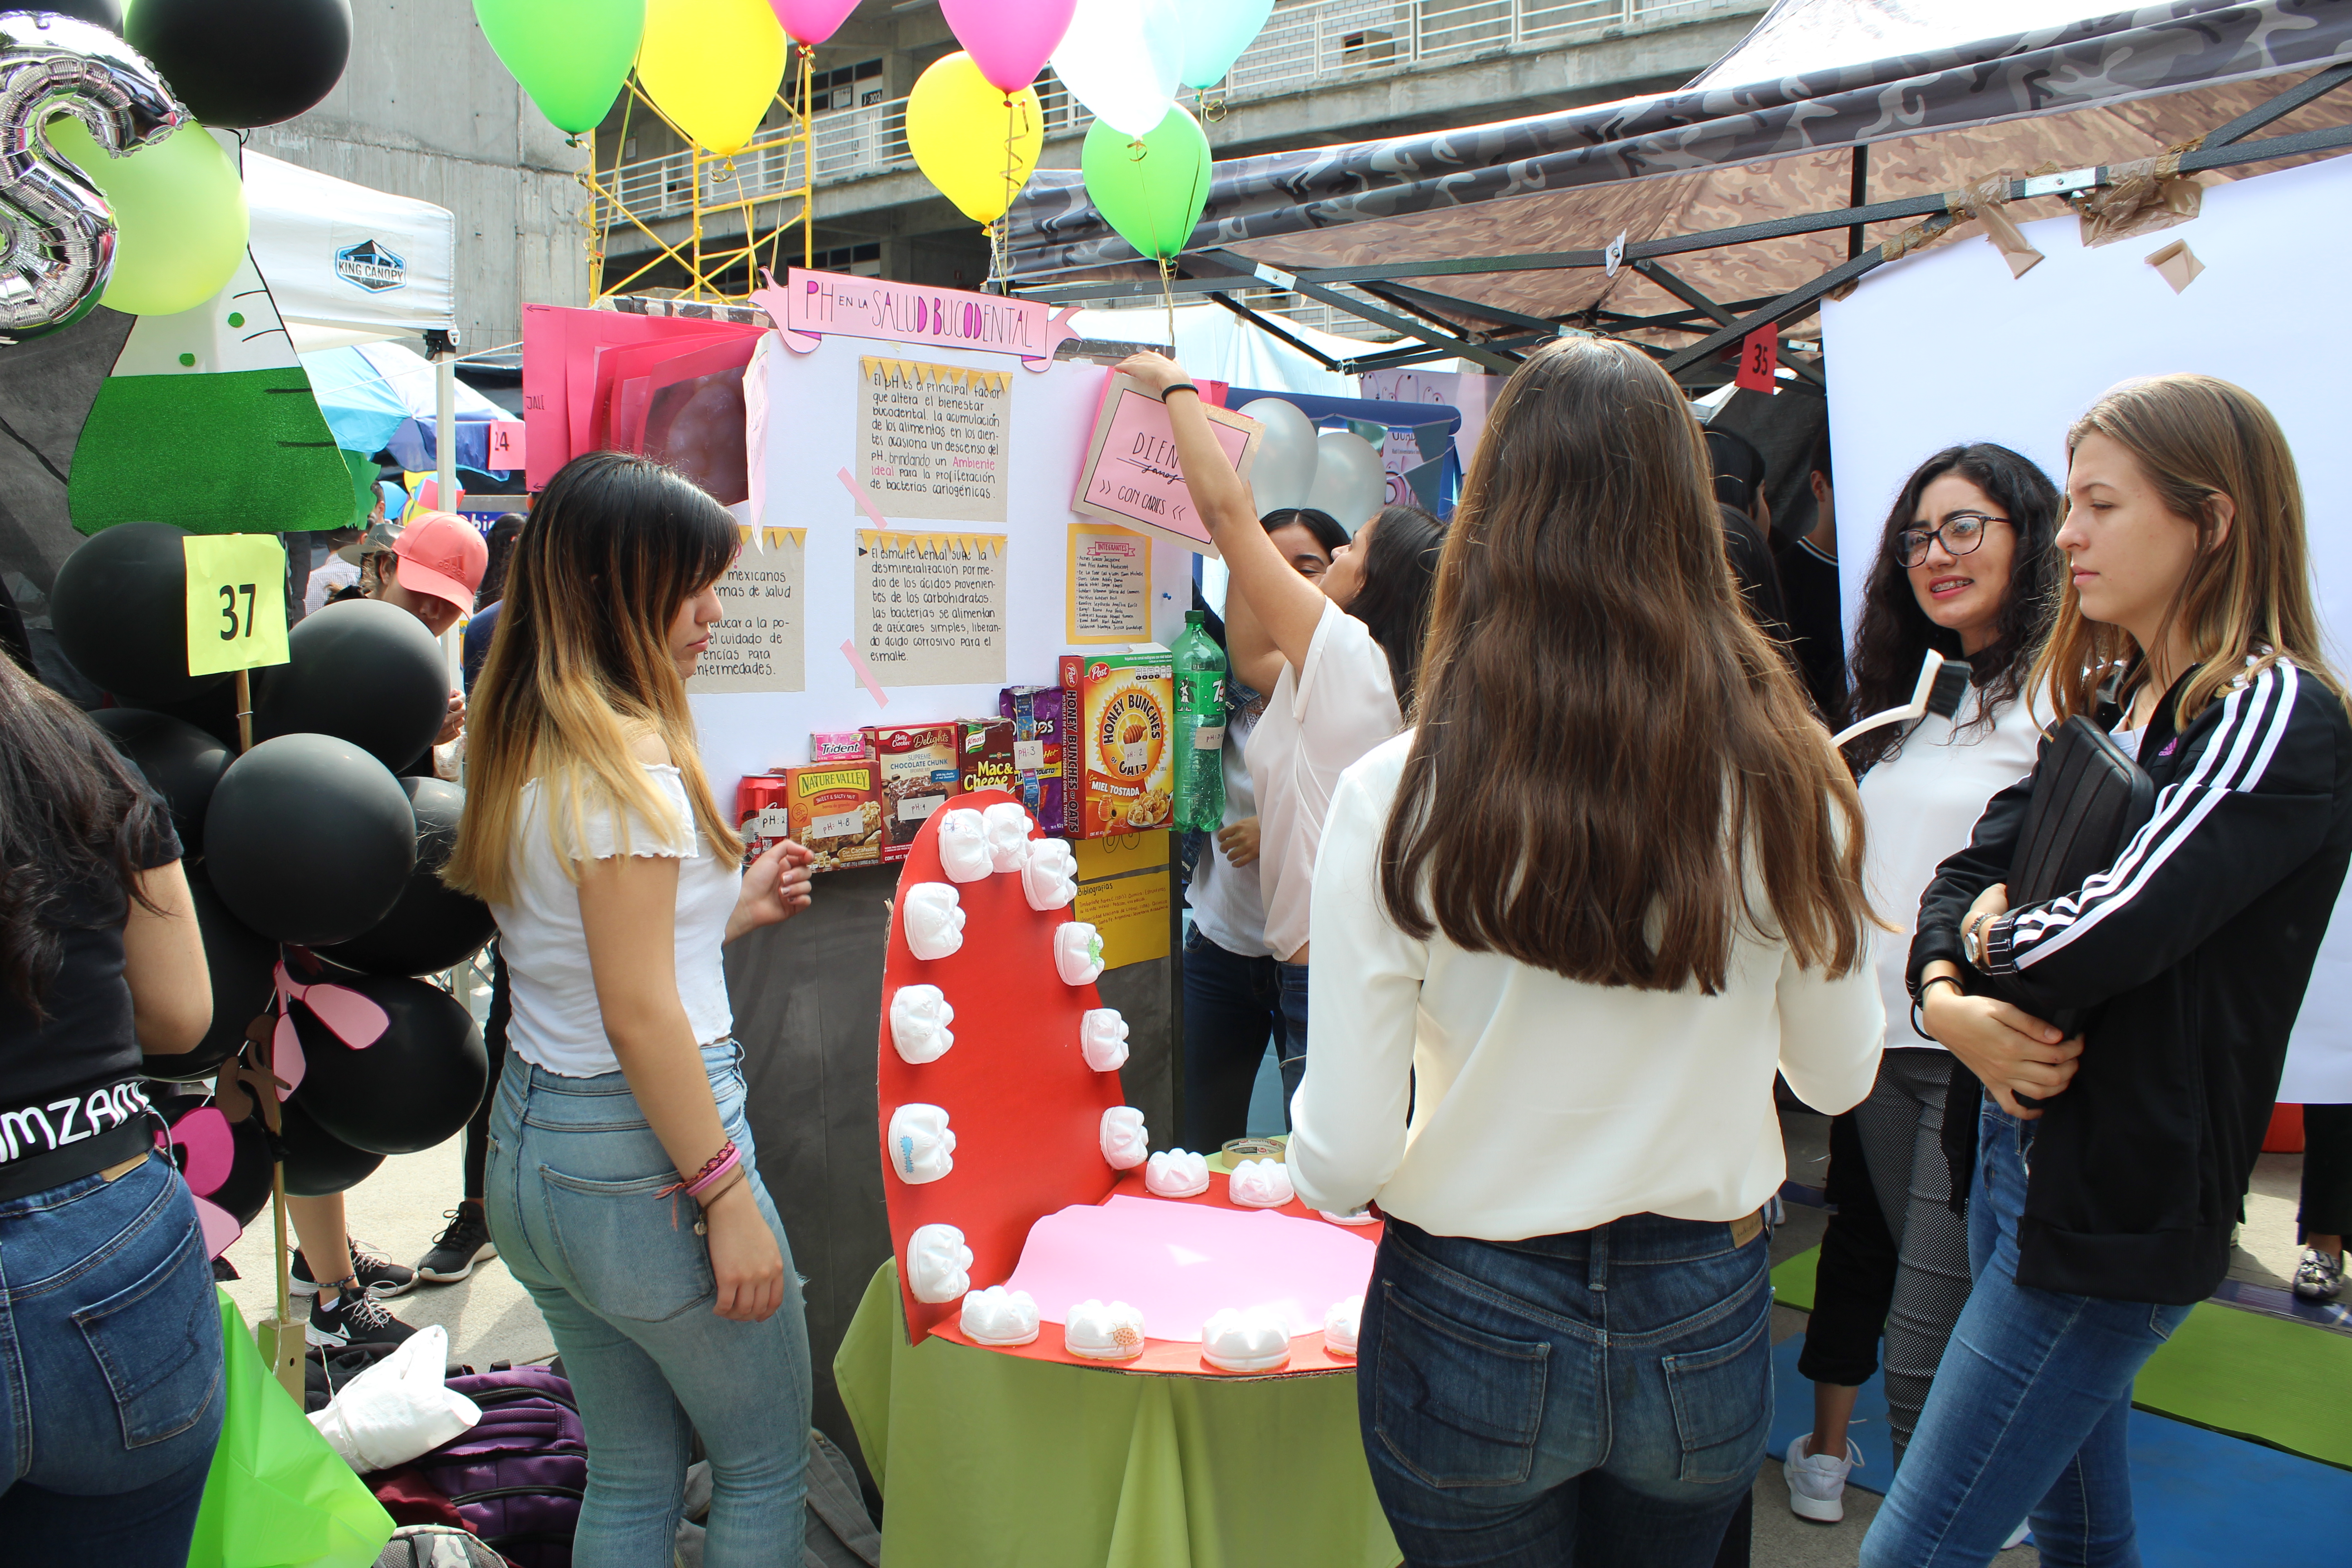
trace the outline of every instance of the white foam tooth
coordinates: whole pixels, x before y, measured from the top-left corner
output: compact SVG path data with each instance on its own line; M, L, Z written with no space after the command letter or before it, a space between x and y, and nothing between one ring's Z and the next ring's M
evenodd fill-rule
M1066 921L1055 929L1054 953L1057 973L1064 983L1075 986L1091 984L1105 968L1103 944L1097 928L1088 922Z
M1148 1135L1141 1112L1135 1108L1122 1105L1107 1109L1103 1113L1100 1124L1100 1145L1104 1158L1113 1169L1127 1170L1146 1164L1149 1154Z
M1286 1165L1281 1160L1244 1160L1234 1166L1229 1177L1228 1194L1233 1202L1243 1206L1271 1208L1286 1205L1297 1195Z
M994 868L987 827L982 812L971 807L947 809L939 813L937 844L942 868L952 882L968 883L986 879Z
M1275 1371L1286 1364L1291 1354L1287 1322L1276 1310L1262 1306L1244 1309L1224 1309L1213 1315L1202 1328L1202 1359L1209 1365L1224 1371L1252 1373Z
M938 1105L909 1103L899 1106L892 1115L887 1131L889 1164L897 1177L908 1184L925 1184L941 1179L952 1171L956 1137L950 1125L949 1113Z
M1139 1357L1145 1347L1145 1325L1141 1312L1124 1301L1104 1302L1095 1298L1072 1306L1065 1319L1065 1349L1071 1354L1090 1360L1122 1361Z
M902 926L911 952L919 961L933 961L954 954L962 945L965 917L957 888L947 882L922 882L907 890L899 900Z
M1325 1315L1323 1329L1325 1348L1329 1353L1352 1359L1356 1356L1364 1297L1359 1293L1331 1304Z
M1073 903L1076 891L1076 864L1074 851L1066 841L1055 838L1032 840L1021 868L1024 898L1032 909L1041 912L1055 912Z
M1034 823L1027 811L1017 802L999 802L985 808L982 814L994 872L1021 872L1028 857Z
M1176 1198L1196 1195L1206 1191L1210 1184L1210 1174L1205 1155L1179 1149L1150 1154L1147 1162L1146 1177L1147 1190L1158 1196Z
M1040 1331L1041 1315L1037 1304L1027 1291L1012 1290L1001 1285L970 1292L963 1299L960 1315L960 1328L966 1337L980 1344L1003 1347L1034 1342Z
M934 1223L917 1227L909 1238L907 1262L908 1285L919 1301L939 1305L960 1300L971 1289L969 1272L974 1258L960 1228L950 1225Z
M939 987L926 984L901 986L892 998L889 1012L893 1046L904 1060L911 1065L922 1065L936 1060L952 1047L955 1038L950 1027L955 1013Z
M1129 1054L1129 1029L1119 1012L1112 1008L1087 1009L1082 1016L1080 1023L1080 1045L1083 1057L1089 1068L1097 1072L1116 1071L1124 1065Z

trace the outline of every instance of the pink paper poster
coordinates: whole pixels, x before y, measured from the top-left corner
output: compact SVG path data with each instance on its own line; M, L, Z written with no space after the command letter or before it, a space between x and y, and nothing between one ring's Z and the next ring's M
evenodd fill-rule
M1071 506L1083 514L1148 530L1202 554L1217 553L1181 478L1167 407L1122 375L1112 378ZM1206 408L1218 446L1245 480L1261 428L1255 421L1212 405Z

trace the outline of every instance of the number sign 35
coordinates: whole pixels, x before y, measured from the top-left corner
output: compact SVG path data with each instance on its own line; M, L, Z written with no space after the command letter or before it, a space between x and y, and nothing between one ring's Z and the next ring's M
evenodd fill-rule
M187 587L188 672L193 676L284 663L289 658L286 608L286 559L282 543L274 535L191 535L184 541Z

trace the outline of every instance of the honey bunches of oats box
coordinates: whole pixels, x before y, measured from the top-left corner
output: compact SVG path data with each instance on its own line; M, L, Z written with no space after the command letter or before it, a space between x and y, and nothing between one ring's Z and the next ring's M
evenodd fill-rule
M1168 826L1172 814L1173 755L1173 673L1171 653L1159 649L1143 653L1063 655L1060 661L1062 686L1076 695L1077 725L1064 743L1065 787L1078 794L1082 837L1145 832Z

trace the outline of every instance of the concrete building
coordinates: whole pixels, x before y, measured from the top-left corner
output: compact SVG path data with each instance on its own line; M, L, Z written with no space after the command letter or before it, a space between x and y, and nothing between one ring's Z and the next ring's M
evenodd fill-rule
M457 216L456 314L462 349L472 353L517 341L524 301L575 305L589 303L588 232L582 220L587 196L576 176L589 157L546 121L497 58L478 26L470 0L352 0L354 39L345 77L323 103L296 120L251 132L252 150L336 177L446 207Z
M1765 0L1285 0L1213 100L1203 126L1219 159L1493 121L1679 87L1733 48L1766 7ZM820 266L938 285L977 287L988 277L988 249L979 228L951 207L916 169L904 135L904 99L925 67L957 47L935 0L866 0L816 57L815 243ZM635 287L684 284L687 275L658 248L692 243L693 154L658 117L625 100L597 133L596 166L635 226L612 213L605 285L643 269ZM730 161L702 161L704 245L740 244L746 205L761 226L795 214L802 174L798 148L755 148ZM1038 84L1046 117L1045 167L1076 167L1090 117L1048 73ZM1369 333L1366 322L1271 293L1262 303L1358 337ZM750 287L738 271L730 292Z

